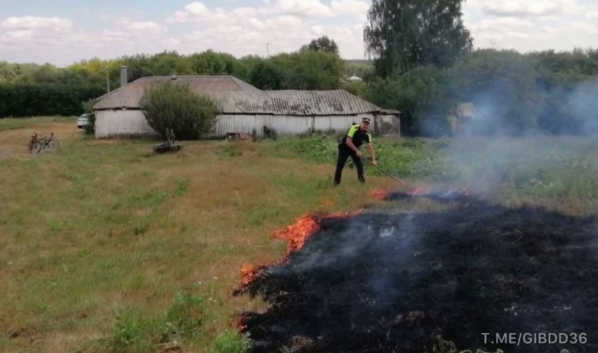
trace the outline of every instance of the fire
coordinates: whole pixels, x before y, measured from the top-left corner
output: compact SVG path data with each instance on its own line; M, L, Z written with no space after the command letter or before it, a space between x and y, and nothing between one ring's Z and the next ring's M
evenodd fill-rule
M319 226L311 215L303 215L295 223L283 229L276 231L273 235L279 239L287 240L287 255L300 249L308 237L320 230Z
M382 201L386 199L387 198L389 194L387 191L381 190L376 190L369 193L370 198L371 197Z
M246 328L247 326L244 321L244 318L242 317L236 317L234 320L234 327L239 328L237 329L242 330Z
M349 212L340 212L327 215L323 217L317 217L309 214L301 216L292 224L284 228L274 232L274 237L280 239L287 241L287 245L286 256L276 263L271 264L267 266L265 265L257 267L249 264L243 265L241 269L241 277L242 275L241 285L246 286L255 279L259 270L263 268L275 265L283 261L288 255L301 249L303 246L307 238L316 233L321 229L318 223L319 220L339 218L345 218L359 213L363 210L360 210L353 213Z
M424 188L421 187L417 188L410 193L412 195L418 195L424 190L422 189Z
M252 265L248 264L244 264L241 269L242 281L242 285L246 285L250 283L255 277L257 273L257 268L256 268Z

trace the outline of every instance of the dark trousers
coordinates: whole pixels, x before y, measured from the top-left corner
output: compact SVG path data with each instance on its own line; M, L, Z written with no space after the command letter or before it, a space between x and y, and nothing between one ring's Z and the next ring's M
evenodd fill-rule
M358 179L361 183L365 182L363 164L361 158L356 155L354 151L353 151L347 147L340 145L338 149L337 165L336 168L334 180L335 184L340 184L343 169L348 158L351 157L354 164L356 166Z

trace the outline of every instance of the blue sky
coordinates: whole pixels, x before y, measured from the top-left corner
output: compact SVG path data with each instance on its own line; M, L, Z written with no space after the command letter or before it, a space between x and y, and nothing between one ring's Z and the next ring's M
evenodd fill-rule
M338 42L342 57L355 59L364 58L362 28L371 0L205 0L198 2L187 0L174 0L161 2L105 0L101 2L66 0L0 0L0 61L48 63L63 66L85 59L96 57L108 59L128 54L160 52L166 50L175 50L184 54L210 49L227 52L237 56L252 54L266 55L266 46L269 42L270 54L298 49L303 44L322 35L327 35ZM522 52L547 49L568 50L578 47L598 46L598 0L467 0L463 6L465 23L472 33L475 47L513 48Z

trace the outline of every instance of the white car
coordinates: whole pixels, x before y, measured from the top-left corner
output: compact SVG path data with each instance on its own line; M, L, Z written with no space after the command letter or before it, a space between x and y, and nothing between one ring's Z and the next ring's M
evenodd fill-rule
M89 124L89 118L90 114L87 113L82 115L77 119L77 127L80 129L84 128L85 126Z

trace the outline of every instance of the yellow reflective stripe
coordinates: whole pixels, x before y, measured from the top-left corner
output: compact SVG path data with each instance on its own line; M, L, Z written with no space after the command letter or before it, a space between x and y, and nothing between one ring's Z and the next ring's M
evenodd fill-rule
M367 133L368 139L368 143L372 143L372 136L368 131Z
M352 126L349 130L347 134L347 135L349 138L353 138L356 132L359 128L359 126Z

